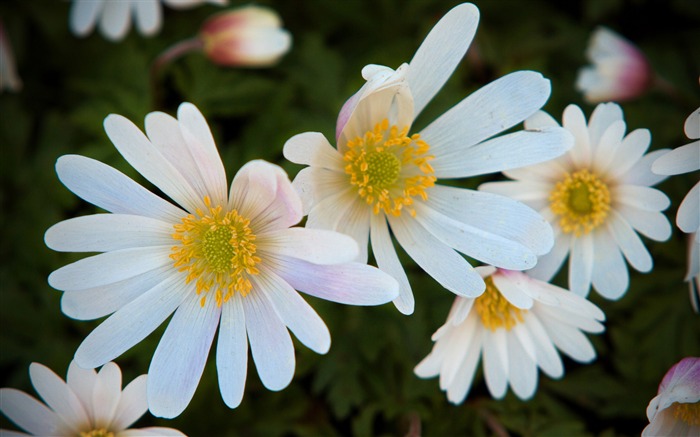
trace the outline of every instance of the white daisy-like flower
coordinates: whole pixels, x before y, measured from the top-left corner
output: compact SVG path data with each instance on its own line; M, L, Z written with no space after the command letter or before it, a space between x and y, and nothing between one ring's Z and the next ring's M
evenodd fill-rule
M696 312L700 312L700 205L700 180L689 191L678 208L676 219L677 226L684 232L690 234L688 264L688 272L685 280L690 282L691 301ZM674 175L687 173L700 170L700 107L688 116L684 125L684 130L687 137L695 141L675 149L657 159L652 165L652 172L663 175Z
M569 105L563 113L563 126L573 134L576 141L574 147L563 156L549 162L504 172L512 181L481 184L479 190L506 195L523 202L538 210L553 226L556 241L551 252L541 257L536 267L529 272L531 276L546 281L551 280L569 255L569 289L580 295L587 296L592 285L606 299L618 299L628 290L629 274L625 260L638 271L649 272L654 262L637 232L657 241L667 240L671 234L670 222L662 213L670 204L668 196L651 186L666 178L650 172L651 163L668 149L646 153L652 140L648 129L636 129L625 136L626 126L620 106L613 103L597 105L588 124L582 110L576 105ZM559 125L552 117L541 111L524 122L527 129L540 129Z
M152 36L160 30L162 22L162 15L161 2L172 8L183 9L194 7L206 3L221 5L227 4L227 0L73 0L70 12L70 27L74 34L82 37L91 33L97 24L103 36L112 41L118 41L124 38L129 30L133 19L140 33L146 36Z
M410 133L414 120L447 80L464 55L476 31L479 13L474 5L466 3L455 7L436 24L409 63L396 69L370 64L361 71L367 83L346 102L338 117L336 149L320 133L310 132L294 136L284 146L284 156L293 162L310 166L299 172L294 181L308 212L307 227L336 230L354 237L361 247L360 262L366 262L368 239L380 269L392 275L401 285L399 298L394 302L401 313L410 314L414 309L414 300L408 280L393 245L390 230L403 248L416 263L448 290L465 297L476 297L486 289L483 280L457 251L486 263L514 270L528 269L536 264L538 255L548 252L553 244L551 228L535 211L506 197L438 184L438 180L474 176L549 160L560 155L572 145L571 134L558 127L516 132L493 138L497 134L519 123L539 109L550 96L550 83L537 72L525 71L512 73L484 87L463 100L417 134Z
M605 318L602 311L584 298L551 284L534 279L522 272L502 270L489 266L476 268L486 281L486 292L477 298L457 297L448 316L446 323L433 334L432 339L435 343L430 354L416 366L415 373L422 378L439 377L440 388L445 391L450 402L457 404L465 399L470 389L479 360L483 356L483 367L487 387L494 398L503 398L509 384L515 394L523 400L531 398L536 390L538 379L538 367L551 378L563 377L564 369L557 348L578 362L586 363L596 359L595 350L583 332L598 333L605 331L601 323Z
M122 376L120 368L113 362L106 363L99 371L81 368L74 362L70 362L66 382L46 366L34 362L28 367L32 385L45 404L22 391L11 388L0 388L0 411L18 426L30 434L4 429L0 431L1 436L67 436L94 437L181 436L186 435L176 429L161 427L151 427L136 429L127 429L149 409L146 400L147 376L141 375L135 379L122 390Z
M177 119L157 111L146 116L146 136L132 122L116 114L105 118L105 131L121 154L141 174L180 206L158 197L112 167L86 157L71 155L60 157L56 165L60 180L75 194L112 214L97 214L63 221L48 229L44 240L54 251L105 252L62 267L49 275L49 285L64 292L61 303L64 314L83 321L112 314L83 341L75 355L76 364L89 369L105 364L138 343L174 313L150 363L148 386L148 406L155 416L174 417L181 413L191 400L199 381L218 326L219 330L216 359L221 394L226 404L234 409L242 400L247 368L248 342L262 383L270 390L280 390L290 384L295 368L294 348L287 327L304 345L321 354L328 352L331 338L325 323L295 290L336 302L359 305L376 305L391 301L399 294L397 281L372 266L350 262L358 255L357 245L350 237L329 231L289 228L302 219L301 201L283 169L263 161L248 162L234 177L229 194L224 168L205 118L192 104L181 104Z
M629 100L638 97L650 88L654 81L654 73L646 57L634 44L606 27L599 27L592 33L586 55L593 65L582 68L579 72L576 83L577 90L581 91L588 102L594 103Z
M700 357L686 357L672 367L665 375L658 389L658 395L651 400L647 408L647 416L650 423L642 432L642 437L661 436L700 436Z

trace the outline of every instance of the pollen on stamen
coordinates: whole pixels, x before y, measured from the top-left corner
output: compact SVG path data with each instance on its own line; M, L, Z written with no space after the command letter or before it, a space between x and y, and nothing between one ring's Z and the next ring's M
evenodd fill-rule
M411 207L415 196L427 201L429 188L433 186L436 179L433 168L428 162L435 158L429 154L430 146L416 134L407 137L408 127L400 129L396 126L390 126L386 118L362 136L347 142L348 151L344 154L345 173L349 175L349 181L357 190L358 195L370 206L374 214L384 213L399 216L403 210L408 210L411 215L415 215L415 209Z
M260 273L256 266L261 260L256 254L255 236L250 227L250 221L239 215L235 209L224 213L221 205L212 206L208 196L203 199L208 211L197 209L195 214L190 214L182 219L182 223L174 225L175 231L171 237L179 243L172 247L170 257L174 261L173 266L183 272L187 272L185 283L195 282L196 295L201 295L200 305L204 306L208 296L212 295L219 307L237 292L244 296L252 290L250 276Z
M559 218L559 224L564 233L572 233L577 236L589 233L604 222L610 210L611 198L607 184L594 173L587 169L583 169L571 174L567 174L565 178L556 184L549 197L550 208Z
M486 286L485 292L475 300L474 307L481 320L483 326L492 331L502 328L509 330L518 324L523 322L523 315L528 310L523 310L512 305L501 293L495 285L491 276L484 279Z

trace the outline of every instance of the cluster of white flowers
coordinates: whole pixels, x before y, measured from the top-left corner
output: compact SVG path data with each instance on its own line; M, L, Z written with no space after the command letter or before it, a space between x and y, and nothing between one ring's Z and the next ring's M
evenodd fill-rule
M621 107L613 102L597 106L588 120L578 105L567 106L560 124L542 110L551 93L550 82L536 71L515 71L477 90L421 130L413 122L443 86L468 50L477 28L480 11L472 4L457 5L436 24L410 61L395 68L369 64L361 71L366 83L346 102L338 116L335 147L317 131L295 135L284 146L284 157L304 166L292 183L282 167L263 161L248 162L237 172L230 186L209 125L194 104L182 103L175 118L159 111L146 115L145 133L125 117L110 114L103 123L108 137L127 162L173 202L157 196L116 169L84 156L65 155L55 164L60 181L76 195L108 212L64 220L46 231L45 243L57 252L100 252L53 271L48 284L63 292L61 307L66 316L83 321L109 316L78 346L66 383L40 364L30 366L31 381L49 408L19 390L2 389L2 412L32 435L71 433L90 437L124 435L182 435L168 428L124 430L148 409L158 417L174 418L184 411L195 393L217 331L216 362L220 393L227 407L236 408L243 399L249 348L263 386L278 391L290 384L296 367L291 333L309 349L324 355L332 345L329 329L299 292L345 305L377 305L392 302L402 314L414 313L414 295L393 240L432 278L457 296L445 323L433 334L434 349L414 370L421 378L437 377L450 402L461 403L469 392L482 354L485 383L493 397L503 398L509 385L524 400L536 394L539 367L548 377L562 378L565 367L558 350L582 364L595 360L596 352L584 333L603 333L604 312L586 299L592 286L606 299L621 299L630 285L627 263L640 272L650 272L654 263L639 234L660 242L671 237L671 225L663 213L671 201L653 186L669 175L700 169L700 142L696 141L669 154L667 149L648 152L652 137L647 129L627 130ZM75 1L71 13L72 28L83 36L97 23L108 38L121 39L128 31L132 10L139 30L149 35L160 27L160 1ZM674 415L697 433L697 359L687 377L663 383L649 410L650 436L667 425L670 407L691 413ZM121 391L121 372L112 361L148 336L172 315L147 372ZM678 212L678 227L694 235L692 257L698 260L700 185L693 187ZM477 191L439 183L443 180L458 179L501 172L513 180L482 184ZM268 63L289 47L289 39L279 35L279 20L251 12L283 41L284 50L266 54ZM549 283L568 257L568 290ZM203 31L210 39L220 38L215 29L237 19L223 16ZM686 133L697 139L700 109L688 118ZM687 379L694 383L694 395L678 400L675 396ZM697 286L698 264L687 273ZM170 5L192 5L203 1L165 2ZM379 267L367 265L370 249ZM485 265L473 267L461 253ZM524 129L500 134L524 122ZM612 39L603 29L597 40ZM305 227L294 227L307 215ZM581 81L591 82L591 71Z

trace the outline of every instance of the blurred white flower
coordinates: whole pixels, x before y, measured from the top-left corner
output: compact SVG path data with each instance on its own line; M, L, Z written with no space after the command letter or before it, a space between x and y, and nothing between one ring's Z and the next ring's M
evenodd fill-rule
M591 103L597 103L611 101L623 101L635 98L641 95L652 85L654 75L648 61L644 55L635 45L609 29L600 26L592 34L586 54L593 65L582 68L579 72L576 84L576 88L583 93L586 100Z
M27 435L44 436L115 437L158 436L185 436L182 432L172 428L152 427L137 429L126 429L139 419L148 409L146 398L147 376L141 375L135 379L122 390L122 375L118 366L112 362L106 363L98 373L91 369L80 368L75 362L71 361L65 382L50 369L40 363L32 363L28 369L33 387L46 404L21 391L10 388L0 388L0 411L28 434L2 429L0 433L4 436L23 436Z
M605 330L600 322L606 319L602 311L584 298L548 283L531 278L524 273L488 267L477 267L477 271L485 278L486 292L477 298L456 297L445 324L432 335L435 344L430 354L416 366L415 373L422 378L439 377L440 388L445 391L450 402L457 404L465 399L470 389L479 360L482 355L486 384L493 398L503 398L509 384L516 395L523 400L531 398L536 391L538 380L538 367L551 378L563 377L564 369L557 348L578 362L586 363L594 360L596 354L590 342L582 332L599 333Z
M105 252L62 267L49 276L50 285L64 292L61 303L64 314L85 321L110 315L82 342L75 355L76 363L87 368L101 366L136 345L174 313L150 363L148 385L148 405L155 416L176 417L187 407L195 391L219 326L216 360L221 396L231 409L242 401L247 370L248 342L263 386L278 391L290 384L295 368L294 347L287 328L305 345L319 354L327 353L331 339L325 323L295 290L328 300L357 305L376 305L391 301L398 295L398 284L389 276L366 264L350 263L358 254L357 244L350 237L330 231L290 228L302 219L301 201L281 167L262 161L250 161L239 170L228 193L225 171L206 120L193 104L181 104L177 119L157 111L146 116L146 135L128 119L114 114L105 118L105 131L121 154L141 174L180 206L156 196L112 167L82 156L70 155L59 158L56 168L60 179L72 192L112 214L97 214L63 221L48 229L44 240L54 251Z
M658 395L651 400L647 408L647 416L650 423L642 432L642 437L653 436L700 436L700 357L686 357L669 369L659 386Z
M4 90L15 92L21 90L22 86L22 82L16 70L15 58L13 52L10 42L5 32L4 25L0 19L0 94Z
M278 14L273 10L269 8L251 5L251 6L219 13L205 21L201 28L199 36L202 41L204 53L215 63L228 66L267 66L273 64L289 51L291 44L291 34L281 27L282 23Z
M690 234L688 263L689 263L686 279L690 284L691 301L696 312L700 312L700 186L700 180L689 191L678 208L676 224L684 232ZM684 129L687 137L695 141L675 149L657 159L652 165L652 172L663 175L674 175L692 172L700 169L700 107L689 115L685 122Z
M621 108L615 103L597 105L588 123L581 109L575 105L569 105L563 113L563 126L573 134L576 141L574 147L565 155L552 161L520 169L504 171L505 175L516 180L481 184L480 190L506 195L523 202L539 211L553 226L555 237L555 245L551 252L540 258L536 267L529 272L531 276L546 281L551 280L569 255L569 289L580 295L587 296L592 285L606 299L619 299L626 291L629 284L629 273L625 260L638 271L649 272L653 265L652 258L637 232L657 241L667 240L671 234L670 222L662 213L670 204L668 197L660 191L650 187L666 178L652 173L650 168L655 159L667 152L667 148L646 154L652 139L647 129L636 129L625 136L626 126ZM559 125L552 117L542 111L525 121L526 129L540 129Z
M284 155L289 161L310 166L299 172L294 181L308 212L307 227L336 230L354 237L361 247L360 262L367 262L369 240L379 268L395 277L401 285L399 298L394 302L399 311L407 315L414 311L414 297L392 241L391 234L415 262L444 287L460 296L476 297L486 289L483 280L458 251L483 262L514 270L533 267L538 256L550 250L553 242L550 226L535 211L506 197L438 184L437 180L469 177L545 161L560 155L573 144L571 134L558 127L493 136L516 125L542 107L550 95L550 82L539 73L526 71L512 73L486 86L464 99L417 134L410 134L414 120L445 83L466 52L476 31L480 12L473 4L465 3L452 8L432 29L410 62L394 70L380 65L368 65L361 72L367 82L342 108L337 121L335 149L321 133L309 132L292 137L284 146Z
M70 27L74 34L82 37L91 33L96 25L100 28L101 33L109 40L118 41L124 38L129 30L133 19L140 33L146 36L152 36L160 30L162 22L162 15L161 2L172 8L181 9L194 7L206 3L221 5L227 4L227 0L73 0L70 12Z

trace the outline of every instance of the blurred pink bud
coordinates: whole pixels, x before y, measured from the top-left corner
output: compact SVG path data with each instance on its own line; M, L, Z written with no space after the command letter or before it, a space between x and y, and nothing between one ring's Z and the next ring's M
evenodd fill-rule
M599 27L592 34L586 54L593 65L585 67L580 70L576 84L576 89L584 93L584 98L590 103L630 100L639 96L649 89L653 82L653 72L649 63L645 56L634 44L607 28Z
M217 14L206 21L201 28L200 35L205 54L215 63L227 66L266 66L276 63L291 47L291 36L289 32L281 27L281 21L277 13L271 9L257 6L249 6Z
M6 89L13 92L21 91L22 86L22 82L16 70L15 60L11 45L5 33L3 24L0 20L0 92Z

